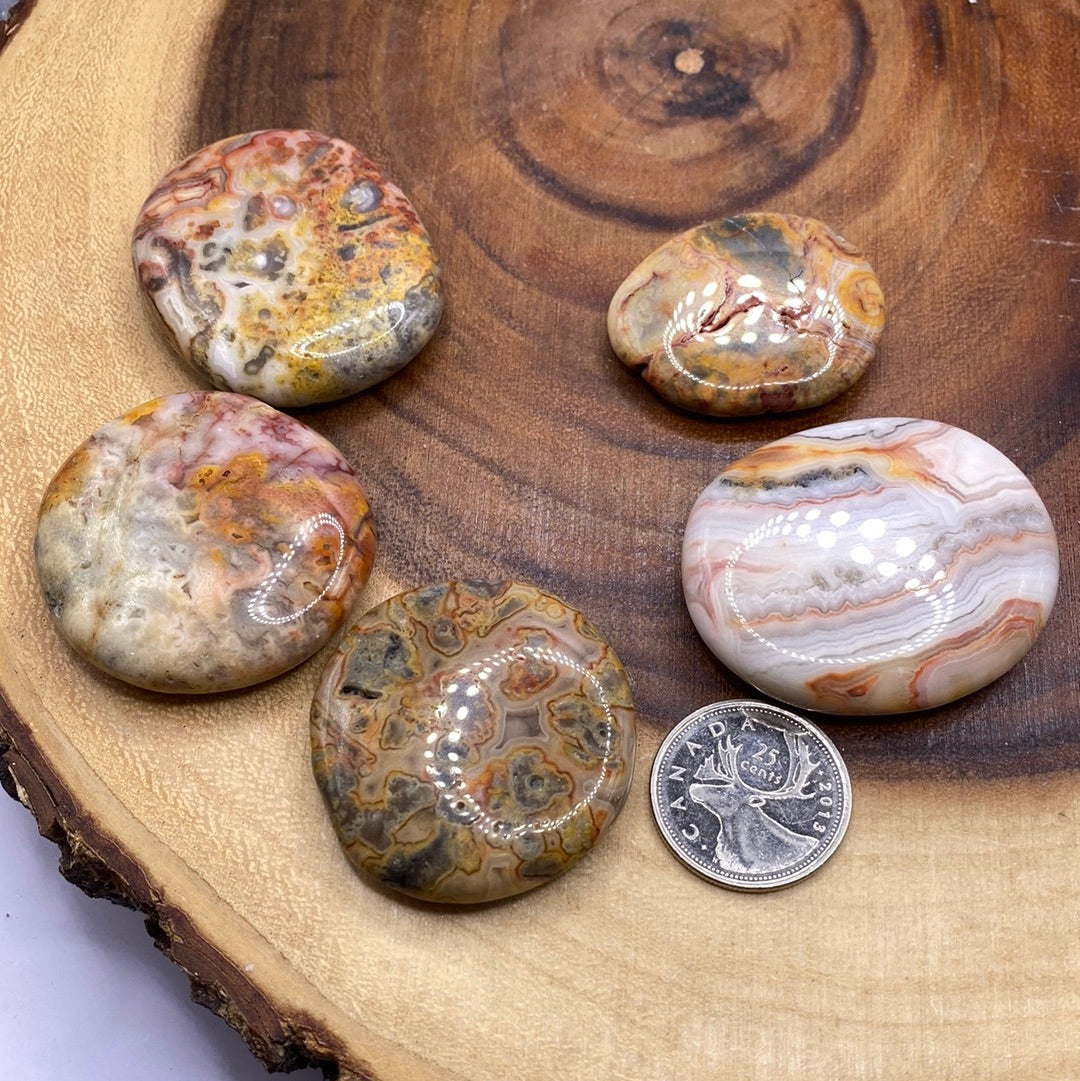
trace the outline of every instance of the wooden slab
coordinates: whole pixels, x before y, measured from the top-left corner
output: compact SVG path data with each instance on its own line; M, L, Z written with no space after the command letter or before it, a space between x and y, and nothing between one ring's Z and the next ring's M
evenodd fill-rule
M86 889L139 905L195 989L274 1068L319 1061L348 1079L482 1081L544 1071L571 1081L699 1076L881 1078L898 1067L911 1079L1079 1076L1080 737L1077 666L1080 523L1080 193L1080 15L1073 0L824 0L808 5L663 0L371 2L87 0L39 0L0 54L0 332L4 576L0 584L3 779L65 851L66 873ZM98 424L151 397L194 385L155 332L130 268L128 236L142 198L171 163L217 137L264 126L312 126L344 136L384 164L420 209L446 264L448 313L432 346L398 378L355 400L303 413L355 463L377 513L381 545L366 604L411 586L460 574L517 576L568 598L605 632L626 665L642 717L638 772L628 808L602 846L564 879L507 905L438 912L377 894L351 875L324 814L307 765L307 710L320 658L267 686L214 698L163 698L128 688L90 670L57 640L38 596L29 553L40 491L68 452ZM698 490L728 463L755 446L806 426L874 414L924 416L960 425L993 442L1033 478L1061 532L1062 591L1044 638L1013 672L969 699L912 719L825 723L849 762L856 802L847 841L822 873L789 890L761 897L721 891L682 871L657 838L648 809L646 774L662 734L697 705L747 692L700 645L681 603L676 560L685 516ZM826 220L866 252L882 278L890 312L880 359L853 392L814 412L731 424L673 412L613 359L603 331L607 299L626 272L670 233L709 217L753 208L807 214Z

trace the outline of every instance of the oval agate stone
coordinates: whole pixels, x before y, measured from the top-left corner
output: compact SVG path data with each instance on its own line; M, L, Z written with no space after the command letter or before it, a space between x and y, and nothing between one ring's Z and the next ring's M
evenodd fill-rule
M369 506L353 470L329 442L303 424L248 396L203 391L160 397L99 428L67 459L44 493L34 544L37 572L47 605L63 636L84 657L119 679L160 692L212 692L242 687L276 676L307 658L340 626L368 577L376 547Z
M702 414L729 416L795 410L822 404L851 386L863 374L873 357L886 317L881 289L873 270L858 252L820 221L781 214L759 212L717 220L691 229L668 241L644 260L617 289L608 310L608 335L616 355L669 403Z
M636 719L625 675L614 653L580 612L534 587L514 582L454 581L406 592L379 605L350 628L324 672L312 708L313 770L347 857L358 871L393 889L423 900L455 903L494 901L539 886L567 869L589 851L619 812L631 783Z
M842 714L890 714L939 706L976 690L1006 672L1028 651L1044 626L1057 592L1058 554L1055 532L1045 507L1029 481L1003 454L972 434L942 423L912 419L871 419L813 428L761 447L724 470L700 495L689 516L683 545L682 572L686 601L694 623L711 650L735 673L774 698L807 709Z
M145 201L134 233L133 254L138 276L183 357L214 386L250 394L276 406L291 407L338 399L374 385L406 365L432 336L442 312L441 271L425 229L404 194L375 165L345 141L310 131L266 130L225 139L199 151L168 173Z

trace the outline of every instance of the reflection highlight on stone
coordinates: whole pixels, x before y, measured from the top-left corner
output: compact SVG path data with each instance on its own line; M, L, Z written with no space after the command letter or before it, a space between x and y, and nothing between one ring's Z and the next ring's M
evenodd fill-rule
M300 619L337 588L346 560L347 543L345 531L338 518L326 512L319 512L304 523L293 540L288 543L270 575L258 586L248 604L248 614L254 621L267 625L280 625ZM319 530L330 530L335 538L336 548L333 565L319 591L301 606L282 605L279 599L270 595L285 583L285 576L297 560L298 554ZM270 614L271 603L276 600L284 610L275 614Z

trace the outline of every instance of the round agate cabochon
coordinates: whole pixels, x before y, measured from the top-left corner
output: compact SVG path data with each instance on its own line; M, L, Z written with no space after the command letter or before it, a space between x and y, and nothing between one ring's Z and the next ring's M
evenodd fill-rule
M157 692L213 692L250 685L286 671L320 648L342 623L369 574L375 545L369 506L353 470L329 442L303 424L248 396L203 391L160 397L99 428L72 455L50 483L43 498L34 545L38 576L48 608L63 635L80 654L114 676Z
M942 423L913 419L874 419L845 422L804 431L759 448L730 466L701 493L690 514L684 538L682 572L686 601L696 627L716 656L738 675L774 698L803 708L839 714L887 714L937 707L978 689L1007 671L1028 651L1044 626L1057 592L1058 552L1054 529L1042 501L1021 471L998 451L971 433Z
M822 404L848 388L862 375L874 356L886 316L880 284L869 264L851 245L818 220L773 213L757 213L725 218L692 228L665 243L636 267L615 292L608 311L608 335L615 354L669 403L701 414L727 416L796 410Z
M133 255L140 282L151 298L182 356L216 387L246 393L282 408L340 399L378 383L407 364L432 336L442 312L441 271L427 234L410 202L376 165L345 141L312 131L266 130L225 139L197 152L165 176L143 206L134 234Z
M493 901L539 886L567 869L589 851L619 812L631 782L636 719L625 674L613 652L582 614L540 589L514 582L453 581L400 594L375 608L351 627L324 672L312 708L313 767L340 841L354 868L391 888L424 900L456 903Z

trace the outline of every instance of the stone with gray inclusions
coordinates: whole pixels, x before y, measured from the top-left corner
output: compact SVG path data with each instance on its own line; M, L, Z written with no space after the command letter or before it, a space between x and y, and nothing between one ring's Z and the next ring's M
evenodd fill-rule
M667 241L638 265L616 290L608 310L608 335L615 354L670 404L698 413L723 417L798 410L820 405L851 387L864 373L874 356L886 317L880 281L862 255L826 225L813 219L773 213L735 215L697 226Z
M311 725L313 770L345 854L358 872L383 886L423 900L461 904L498 900L546 883L579 861L608 829L624 803L632 775L636 718L625 674L614 653L580 611L534 587L512 581L451 581L407 592L385 601L353 624L328 663L313 702Z

